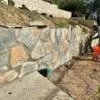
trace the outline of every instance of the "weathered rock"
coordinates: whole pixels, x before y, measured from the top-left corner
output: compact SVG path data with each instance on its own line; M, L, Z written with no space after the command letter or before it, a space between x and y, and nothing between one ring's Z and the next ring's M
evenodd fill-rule
M50 41L50 36L51 32L50 28L46 27L48 28L43 29L41 32L40 39L45 42Z
M40 59L40 58L45 56L46 55L46 51L42 42L43 41L38 41L38 42L34 48L31 54L33 60L34 59Z
M9 67L8 69L8 66L0 66L0 72L4 72L8 71Z
M42 61L44 62L42 63L45 63L49 65L51 64L52 58L53 57L52 53L50 53L44 57Z
M43 64L39 66L39 70L44 69L46 69L48 66L44 64Z
M55 38L58 46L61 40L62 33L60 28L58 28L57 30L56 28L56 32L55 36L57 36Z
M45 46L46 52L47 54L52 52L53 50L53 46L51 42L51 41L44 43L44 48Z
M13 47L16 43L16 41L15 30L13 29L0 28L0 41L1 41L9 48Z
M0 43L0 54L2 54L8 51L7 50L7 49L5 45L1 42Z
M51 29L51 34L50 32L51 38L51 40L53 44L56 42L56 30L55 29Z
M29 59L28 55L25 50L25 49L22 45L18 45L14 47L11 49L11 57L10 62L13 68L14 68L20 65Z
M40 32L40 31L35 28L24 28L23 27L22 32L19 38L18 39L19 41L25 45L26 45L26 47L30 50L32 50L36 44L39 38Z
M62 28L62 38L63 40L68 38L68 29L66 28Z
M9 55L10 55L8 51L7 53L1 54L0 57L0 67L7 65L9 65L9 61L10 59Z
M72 32L71 25L68 30L68 36L67 40L70 41L72 40Z
M1 84L13 81L15 79L18 77L18 72L17 72L13 70L3 73L0 73L0 84Z
M37 69L38 71L38 64L35 62L25 62L22 66L19 77L21 77L26 74L32 72L36 71Z

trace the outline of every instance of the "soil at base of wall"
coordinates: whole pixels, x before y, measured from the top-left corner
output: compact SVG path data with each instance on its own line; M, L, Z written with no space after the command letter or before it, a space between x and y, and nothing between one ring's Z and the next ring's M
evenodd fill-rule
M100 100L100 63L98 62L93 61L92 57L90 56L83 56L85 57L81 57L75 61L74 65L70 68L65 67L61 67L55 70L53 74L50 78L51 81L58 86L65 92L69 93L69 95L70 95L74 98L76 99L74 100Z

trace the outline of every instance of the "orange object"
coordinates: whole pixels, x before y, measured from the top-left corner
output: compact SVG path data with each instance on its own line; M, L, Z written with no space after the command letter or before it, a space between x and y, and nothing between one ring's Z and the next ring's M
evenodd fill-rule
M100 46L98 46L94 47L93 51L94 49L93 56L94 60L100 61Z

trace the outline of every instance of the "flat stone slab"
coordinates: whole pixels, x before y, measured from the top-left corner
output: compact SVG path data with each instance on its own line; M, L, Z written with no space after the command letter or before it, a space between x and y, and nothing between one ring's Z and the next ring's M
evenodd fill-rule
M49 80L42 76L37 72L35 72L33 73L28 75L22 78L23 79L16 80L11 83L3 85L0 85L0 100L74 100L62 91L56 86L52 84Z

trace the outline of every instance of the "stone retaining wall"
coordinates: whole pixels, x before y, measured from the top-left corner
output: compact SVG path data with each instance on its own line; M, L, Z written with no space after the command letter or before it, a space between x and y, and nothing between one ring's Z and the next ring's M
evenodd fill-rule
M18 7L22 7L22 3L23 4L29 9L32 11L34 11L34 10L41 14L44 13L48 15L52 15L54 17L59 17L70 18L71 16L71 12L66 11L59 9L58 10L58 6L53 4L51 4L47 2L40 0L12 0L15 2L15 6ZM3 0L7 3L8 5L8 1L7 0Z
M89 34L84 34L81 27L79 26L75 26L73 29L71 26L68 28L62 28L48 27L43 29L39 29L35 27L31 27L15 28L10 28L0 27L0 83L3 83L8 82L16 78L17 77L22 77L24 74L36 71L36 70L40 70L44 68L50 68L53 70L62 65L71 61L74 56L76 57L79 56L80 50L84 52L85 42ZM81 43L81 47L80 45Z

